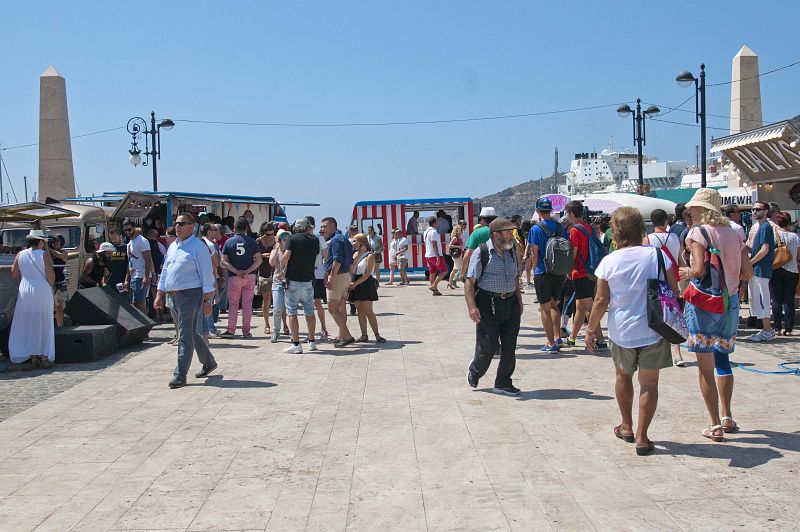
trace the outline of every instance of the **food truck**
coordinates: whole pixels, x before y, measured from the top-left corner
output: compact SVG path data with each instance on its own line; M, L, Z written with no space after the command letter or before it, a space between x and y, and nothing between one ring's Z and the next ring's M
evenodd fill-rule
M452 217L454 223L461 219L466 220L469 229L475 222L475 207L471 198L457 197L454 198L403 199L371 201L360 201L354 205L351 225L357 225L359 232L367 233L367 227L372 226L383 242L383 254L384 258L382 272L388 272L388 249L393 229L398 228L408 238L409 248L407 254L409 272L425 272L423 233L427 227L426 218L436 214L440 209ZM406 234L407 224L415 211L419 212L415 234ZM449 233L440 235L444 251L449 240Z

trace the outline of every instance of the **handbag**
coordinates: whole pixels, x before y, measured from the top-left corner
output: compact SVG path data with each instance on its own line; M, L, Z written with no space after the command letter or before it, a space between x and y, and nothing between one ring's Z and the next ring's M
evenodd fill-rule
M778 230L775 234L777 241L774 255L773 266L773 270L780 268L789 263L792 259L792 255L785 242L781 240Z
M648 279L647 294L647 314L648 326L671 344L679 344L684 342L689 334L684 316L676 296L671 287L666 281L664 259L661 251L656 249L658 264L658 274L656 279Z
M684 300L702 310L717 314L722 314L727 310L729 305L728 292L725 281L724 269L719 249L714 247L707 232L702 225L698 227L708 246L705 254L705 273L701 279L691 279L688 284L683 294Z
M458 247L450 247L449 251L449 255L453 258L457 258L461 256L461 249Z

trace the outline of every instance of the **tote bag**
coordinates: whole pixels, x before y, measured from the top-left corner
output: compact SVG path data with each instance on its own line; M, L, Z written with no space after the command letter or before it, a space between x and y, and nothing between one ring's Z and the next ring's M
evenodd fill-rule
M665 339L672 344L679 344L684 342L689 334L684 316L676 296L671 287L666 281L665 271L666 270L661 249L656 249L658 264L658 274L656 279L648 279L647 296L647 312L648 326Z
M706 230L702 225L698 228L706 241L708 247L705 253L705 275L699 279L691 279L684 292L683 296L685 300L701 310L717 314L723 314L728 308L728 293L725 281L725 275L719 249L715 248Z

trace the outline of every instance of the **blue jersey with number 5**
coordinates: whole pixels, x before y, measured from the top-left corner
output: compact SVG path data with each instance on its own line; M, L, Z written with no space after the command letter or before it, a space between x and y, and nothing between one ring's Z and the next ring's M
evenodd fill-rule
M224 243L223 253L231 265L238 270L245 271L252 266L257 249L256 241L252 238L245 235L237 234L229 239ZM231 276L236 275L229 271L227 275Z

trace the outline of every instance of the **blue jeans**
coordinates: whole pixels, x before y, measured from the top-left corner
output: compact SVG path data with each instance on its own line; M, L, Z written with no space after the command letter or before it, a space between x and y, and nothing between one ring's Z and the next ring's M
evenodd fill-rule
M219 312L222 311L227 312L228 308L228 303L227 292L228 284L229 283L225 282L224 287L221 283L221 279L217 277L217 281L221 288L219 291L220 302L218 305L218 310L215 316L215 322L218 318Z
M273 334L278 334L281 330L281 326L282 316L285 311L285 292L282 283L278 282L274 282L272 286L273 323Z
M177 365L174 372L176 378L185 379L191 365L193 353L196 349L198 358L204 367L213 366L216 362L208 346L197 330L198 316L202 315L203 293L201 288L194 288L174 293L173 298L173 310L178 326L178 336Z
M313 296L313 285L312 281L305 282L295 281L288 281L288 288L285 294L285 303L287 316L297 316L298 312L298 305L302 305L305 316L315 316L315 310Z

